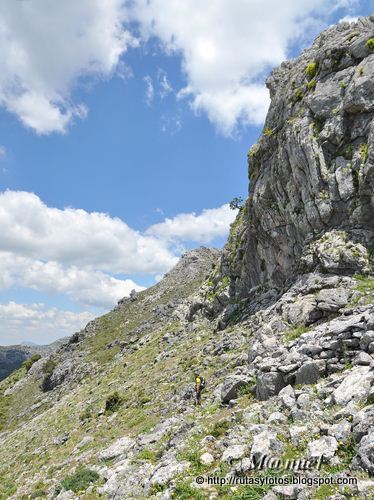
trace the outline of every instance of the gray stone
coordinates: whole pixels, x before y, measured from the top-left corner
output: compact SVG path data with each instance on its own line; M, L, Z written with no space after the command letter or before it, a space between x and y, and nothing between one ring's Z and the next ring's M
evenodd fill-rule
M352 360L353 365L368 366L372 363L374 358L365 352L361 352Z
M290 438L293 445L297 447L301 443L307 439L310 434L308 430L308 427L304 426L290 426L289 429Z
M292 386L288 385L279 392L278 396L281 401L283 406L288 409L292 409L295 405L296 403L296 399L294 390Z
M270 423L286 423L287 421L287 417L283 414L279 412L274 412L269 416L268 421Z
M277 439L277 435L275 431L265 430L253 436L253 442L251 450L251 456L257 460L261 457L265 455L269 456L271 455L280 448L280 444Z
M210 453L206 452L200 456L200 462L205 465L211 465L214 461L214 457Z
M319 292L317 296L317 302L318 308L323 311L330 312L335 312L346 306L350 297L351 293L350 289L340 288L336 288L332 289L324 289Z
M312 361L302 365L296 373L296 377L295 382L297 384L313 384L317 382L320 377L324 375L325 371L325 365L319 361Z
M320 439L309 442L307 446L307 458L319 458L322 456L327 459L333 458L338 447L338 444L335 438L330 436L322 436Z
M353 436L358 443L362 438L364 436L370 432L374 427L374 405L371 405L364 408L358 412L354 415L352 423L353 427Z
M347 443L351 439L352 435L351 431L352 427L351 423L346 420L344 420L336 424L331 425L328 430L329 435L334 437L338 442Z
M115 458L119 456L124 455L128 452L133 448L135 444L135 440L127 436L123 436L123 437L114 442L111 446L99 452L98 457L101 460L107 460Z
M374 474L374 431L372 430L369 434L363 437L360 442L358 450L358 456L365 471L366 471L370 474Z
M248 377L238 375L234 375L227 378L223 383L221 390L221 401L224 403L229 403L230 400L237 398L239 390L246 385L249 381Z
M233 445L229 447L224 451L224 452L221 459L223 462L227 462L230 463L234 460L238 460L244 457L246 451L246 447L242 445Z
M366 399L370 391L370 387L374 377L374 372L370 368L365 366L366 367L358 367L351 370L334 392L333 396L336 404L345 405L352 401L358 402Z
M179 462L175 457L171 457L167 463L162 462L155 470L152 476L149 481L150 486L160 485L164 485L168 483L171 479L187 470L189 467L189 463L185 461Z
M260 373L257 378L256 389L256 397L260 400L266 400L273 396L278 394L282 388L287 385L282 376L279 372L270 372L268 373Z
M76 449L80 449L94 441L94 438L91 436L86 436L76 445Z

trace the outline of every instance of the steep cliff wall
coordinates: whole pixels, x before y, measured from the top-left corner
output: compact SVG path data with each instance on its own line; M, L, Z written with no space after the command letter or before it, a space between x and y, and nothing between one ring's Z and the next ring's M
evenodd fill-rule
M262 136L259 141L249 152L250 195L236 222L222 260L222 273L231 277L231 294L240 297L246 296L252 287L263 284L279 287L299 274L316 270L329 273L348 274L367 271L374 242L374 25L374 16L353 23L344 23L331 27L318 37L311 48L305 51L297 59L284 63L272 73L267 82L271 97L271 104Z

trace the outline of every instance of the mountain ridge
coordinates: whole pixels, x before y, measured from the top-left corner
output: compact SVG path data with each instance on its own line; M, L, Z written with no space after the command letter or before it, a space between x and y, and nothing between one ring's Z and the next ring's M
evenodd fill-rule
M374 16L351 23L341 23L320 34L312 48L274 71L268 80L272 101L260 141L249 151L250 194L231 227L229 238L222 252L203 248L185 254L174 268L155 286L121 300L113 310L91 322L49 357L35 362L27 372L23 367L0 383L0 498L116 499L171 498L267 499L371 498L374 493L374 279L373 267L374 173ZM254 463L269 456L282 463L307 460L315 465L309 470L293 471L283 465L270 471L253 469ZM194 405L194 372L202 373L207 382L200 407ZM221 480L212 484L206 479L213 476ZM251 484L239 483L245 477ZM266 485L266 476L274 480ZM285 478L297 478L288 484Z

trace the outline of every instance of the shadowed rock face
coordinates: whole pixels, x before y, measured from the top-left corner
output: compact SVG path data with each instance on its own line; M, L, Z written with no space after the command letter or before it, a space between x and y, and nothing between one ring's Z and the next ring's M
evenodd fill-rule
M272 99L263 134L258 143L249 151L250 196L239 215L222 260L222 272L231 277L231 295L245 296L252 287L262 284L281 286L299 274L316 270L329 273L350 274L368 269L370 251L374 244L374 54L366 42L374 36L374 17L360 19L357 24L342 23L323 32L311 47L298 58L284 63L272 73L267 83Z

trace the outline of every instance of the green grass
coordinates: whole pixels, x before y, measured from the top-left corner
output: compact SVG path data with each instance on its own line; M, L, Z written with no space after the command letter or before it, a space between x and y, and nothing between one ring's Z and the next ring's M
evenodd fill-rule
M81 467L73 474L67 477L61 481L61 486L66 490L70 490L76 493L81 491L85 491L91 484L95 482L99 479L99 475L94 471L84 467Z
M294 93L292 96L291 100L294 104L302 100L304 96L304 92L303 88L298 88Z
M361 143L359 146L359 152L361 157L362 163L366 163L367 160L369 155L369 145L366 143Z
M286 333L284 337L284 341L286 342L290 342L297 339L303 334L309 331L310 331L310 327L307 327L303 325L301 325L293 328Z
M311 80L314 79L318 72L319 67L319 63L315 61L308 64L305 70L306 75L310 81Z
M267 137L269 137L273 134L273 130L268 127L265 127L264 131L264 135Z
M315 495L316 500L324 500L328 498L334 494L335 492L334 486L326 484L325 484L323 485L322 485L316 490Z
M212 437L218 438L225 434L225 433L230 427L230 422L227 420L222 420L214 423L213 428L208 433L208 434L214 436Z
M187 450L183 451L178 454L178 461L187 461L191 464L189 470L192 475L197 475L201 474L205 470L207 466L203 464L200 460L201 452L196 448L194 444L190 444Z
M369 38L371 39L367 40L366 45L368 47L370 51L374 51L374 38Z
M207 497L200 491L196 488L192 487L190 481L184 481L182 482L177 482L172 497L173 499L184 500L203 500Z
M138 453L137 457L137 460L143 460L148 461L152 463L156 463L159 457L159 453L156 452L156 451L145 448Z
M356 286L356 290L365 294L370 293L370 294L374 293L374 278L370 277L366 277L362 275L357 275L355 279L359 282Z

